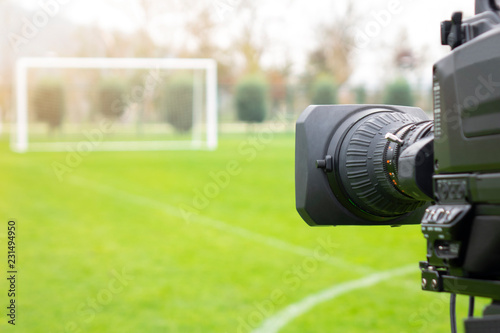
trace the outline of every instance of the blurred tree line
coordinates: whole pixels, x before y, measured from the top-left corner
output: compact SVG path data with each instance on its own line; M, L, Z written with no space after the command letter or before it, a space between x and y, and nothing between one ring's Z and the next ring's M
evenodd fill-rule
M393 53L387 76L376 91L363 85L351 85L350 79L356 64L355 28L358 23L358 16L351 0L337 12L334 20L316 27L316 46L307 54L307 66L302 69L297 69L291 58L285 55L283 63L264 66L263 61L266 51L274 43L267 36L264 23L259 18L259 1L243 0L227 2L224 13L214 7L222 1L137 0L126 2L115 0L102 0L108 5L139 27L130 33L103 27L98 24L75 25L62 15L53 18L49 25L19 53L5 52L4 61L1 65L0 94L0 108L11 109L11 94L12 70L15 59L20 56L40 56L49 55L87 57L151 57L214 58L218 64L219 95L221 102L222 119L228 121L261 122L274 117L279 113L286 113L292 121L308 104L363 103L379 103L413 105L422 104L426 97L415 93L408 78L423 61L409 45L404 34L390 49ZM26 16L27 12L13 1L5 1L0 4L3 10L2 16L10 31L20 30L14 18ZM123 83L110 81L101 85L100 108L109 110L109 100L124 92ZM54 110L64 98L56 82L43 81L38 90L52 96ZM177 77L169 82L176 95L191 99L188 92L191 88L185 78ZM48 111L38 110L39 116L55 128L64 114L63 110ZM168 24L168 20L183 15L183 20L176 23L182 25L182 39ZM232 40L225 46L220 46L220 32L232 28ZM177 116L173 115L165 121L173 122L181 130L188 126L175 120ZM0 47L9 50L4 40ZM168 103L159 101L162 106Z

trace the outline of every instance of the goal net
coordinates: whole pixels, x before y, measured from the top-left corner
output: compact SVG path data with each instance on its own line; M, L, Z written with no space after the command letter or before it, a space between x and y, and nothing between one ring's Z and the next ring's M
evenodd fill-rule
M21 58L16 65L16 120L12 140L12 149L17 152L36 151L66 151L79 145L96 150L108 151L117 150L130 151L134 150L213 149L217 148L217 78L215 61L210 59L158 59L124 58Z

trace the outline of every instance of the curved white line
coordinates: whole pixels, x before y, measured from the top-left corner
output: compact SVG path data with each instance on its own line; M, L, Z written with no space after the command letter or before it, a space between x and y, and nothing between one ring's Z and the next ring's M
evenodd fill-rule
M380 272L369 275L359 279L338 284L307 297L298 302L288 306L263 322L262 326L252 331L252 333L276 333L294 319L300 316L322 302L328 301L346 293L359 289L371 286L394 277L408 274L416 270L415 265L401 267L399 268Z

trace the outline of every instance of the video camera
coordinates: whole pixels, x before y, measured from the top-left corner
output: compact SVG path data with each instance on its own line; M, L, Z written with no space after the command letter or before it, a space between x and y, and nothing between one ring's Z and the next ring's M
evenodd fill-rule
M310 226L341 225L387 225L420 224L427 243L427 260L420 263L423 290L452 293L452 309L456 293L471 296L470 318L465 321L466 332L500 332L500 8L497 2L490 0L476 0L476 15L463 21L461 12L454 13L451 20L441 23L441 44L450 46L453 51L433 66L433 102L434 120L430 120L420 108L383 105L332 105L310 106L301 114L296 125L296 154L295 161L296 203L299 214ZM485 309L483 318L473 318L473 296L492 298L492 304ZM454 308L452 314L452 332L454 328Z

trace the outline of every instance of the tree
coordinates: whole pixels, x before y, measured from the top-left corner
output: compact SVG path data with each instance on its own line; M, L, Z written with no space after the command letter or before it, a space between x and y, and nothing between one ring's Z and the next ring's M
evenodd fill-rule
M194 50L186 51L191 55L199 57L214 57L220 52L214 40L214 35L218 26L213 16L213 8L201 6L201 9L194 14L194 18L189 21L186 25L186 31L195 42Z
M215 37L219 29L225 29L224 24L216 19L217 13L214 9L213 3L209 2L207 3L199 2L192 8L192 18L187 21L184 31L188 34L187 40L191 41L188 48L187 41L180 53L180 57L197 58L211 58L217 60L218 81L232 85L237 74L235 72L234 57L233 53L222 49L217 45Z
M123 83L118 79L108 79L101 82L99 86L98 107L99 112L103 115L108 118L117 118L123 115L125 111L126 106L122 99L123 95L125 92L125 87Z
M384 100L384 104L394 105L398 105L413 106L414 104L414 99L411 88L407 80L402 77L400 77L389 84L386 88Z
M41 121L46 122L49 127L51 133L60 127L65 113L65 102L63 84L60 80L53 78L44 78L36 86L33 94L32 101L36 118Z
M117 10L121 10L124 14L128 16L131 21L135 21L138 25L138 30L128 38L129 44L132 39L134 52L132 56L139 57L156 57L164 54L166 50L155 43L151 33L151 24L155 18L170 11L174 11L179 10L179 6L186 3L190 3L190 0L186 0L182 2L175 0L166 0L162 1L152 0L135 0L126 2L119 0L108 0L108 3L114 6ZM114 44L121 44L120 36L112 36L110 42Z
M247 74L257 74L262 72L261 63L261 59L266 49L269 45L269 39L265 33L263 27L259 26L258 13L258 4L250 0L241 0L238 6L234 11L243 14L237 18L239 20L242 27L238 35L235 39L233 45L233 49L242 59L244 63L243 73Z
M311 103L317 105L321 105L336 104L338 103L337 98L337 88L336 84L334 80L331 76L322 75L317 78L312 87L312 92Z
M272 104L272 112L275 113L279 111L284 105L287 110L293 108L294 98L293 90L290 84L290 79L292 68L292 63L289 59L280 66L272 68L267 71L267 77L270 84L270 96Z
M236 104L238 120L246 122L263 122L266 116L267 110L267 97L268 89L266 81L260 76L255 75L251 75L243 78L238 84L236 90Z
M186 132L192 129L193 123L193 81L187 77L183 76L177 76L170 79L164 86L164 90L162 95L160 98L161 107L163 110L165 117L164 119L174 127L178 132Z
M396 70L398 75L405 75L415 71L421 68L425 61L425 54L427 50L421 50L418 52L408 43L409 39L407 30L403 29L400 32L396 40L395 44L393 48L392 61L392 65Z
M335 20L331 20L331 23L319 26L317 31L318 41L317 47L309 54L308 68L307 72L306 81L312 82L319 75L326 73L332 74L336 82L339 86L346 82L353 70L353 55L355 48L355 38L354 31L357 23L352 1L349 1L344 11Z
M367 92L365 86L361 85L358 86L354 88L355 100L357 104L365 104L367 99Z

